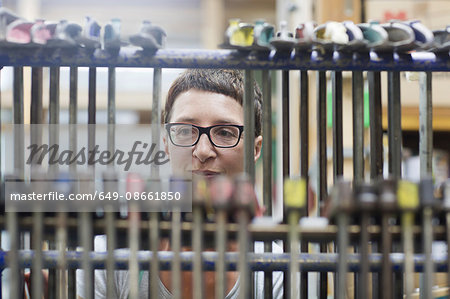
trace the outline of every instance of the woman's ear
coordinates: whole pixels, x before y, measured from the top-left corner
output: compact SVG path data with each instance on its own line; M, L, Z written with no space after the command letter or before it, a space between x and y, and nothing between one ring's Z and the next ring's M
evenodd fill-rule
M261 135L260 135L255 138L255 148L254 152L255 162L257 161L260 156L261 152L262 144L262 139L263 139Z
M167 134L164 134L163 132L162 137L164 145L164 150L166 154L169 158L170 159L169 151L168 149L168 145Z

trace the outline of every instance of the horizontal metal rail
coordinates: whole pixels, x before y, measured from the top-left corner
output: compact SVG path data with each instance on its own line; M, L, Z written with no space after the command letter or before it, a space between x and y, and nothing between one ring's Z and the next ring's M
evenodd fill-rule
M249 224L247 228L251 238L258 241L271 240L286 240L289 229L289 225L285 224L267 225ZM299 225L298 232L304 240L312 242L329 242L337 239L338 226L334 225L329 225L322 227L316 227L312 228ZM443 225L437 225L433 226L433 240L445 240L446 236L446 227ZM45 217L43 223L44 229L47 233L52 234L57 226L57 219L52 217ZM382 230L381 225L369 225L366 229L369 235L369 240L375 240L380 237ZM98 219L93 222L93 231L95 235L103 234L107 226L105 219ZM394 240L401 240L402 229L400 225L390 225L387 230ZM115 227L119 234L126 232L129 226L129 221L126 219L115 219ZM356 240L360 237L361 229L360 225L349 225L347 231L351 240ZM209 235L213 235L217 233L217 224L213 223L203 223L202 231L205 236ZM238 223L227 223L225 227L229 238L236 238L239 228ZM167 221L159 221L159 229L161 236L168 236L171 231L171 222ZM20 217L20 226L22 230L30 230L33 226L33 222L32 217ZM195 226L192 222L181 222L181 230L183 234L190 234ZM67 230L75 230L80 220L76 218L67 218ZM139 224L139 229L144 236L148 232L149 226L148 221L142 220ZM411 228L415 238L420 237L422 230L421 225L416 225ZM0 226L5 226L5 219L2 214L0 217Z
M448 53L437 55L430 52L413 52L409 54L384 53L379 55L372 53L342 53L334 52L321 53L317 51L307 52L249 52L233 50L166 49L159 50L155 52L146 52L133 48L123 48L118 55L112 55L104 51L89 52L82 49L61 49L55 50L43 48L2 48L0 52L0 66L73 66L96 67L141 67L164 68L226 68L249 69L316 70L330 70L341 71L345 70L392 71L450 71L450 57Z
M248 263L250 271L283 271L288 270L291 254L289 253L248 253ZM303 271L329 271L333 272L337 271L338 254L332 253L300 253L298 256L298 261ZM83 252L77 251L66 251L67 268L81 268L83 260ZM106 269L107 252L89 252L89 257L93 268L98 269ZM203 271L214 271L216 263L218 259L218 253L214 252L202 252ZM43 268L57 268L57 259L61 253L56 250L43 251ZM114 253L115 265L116 269L128 269L130 258L130 252L123 250L123 252L118 251ZM170 270L174 256L174 252L164 251L158 251L158 257L160 270ZM18 250L18 265L23 268L30 267L34 256L34 251L30 250ZM227 252L225 255L225 262L226 268L230 271L236 271L238 266L239 252ZM181 270L186 271L192 271L194 252L180 252L181 266ZM391 253L390 256L393 271L404 271L404 253ZM137 251L137 257L140 269L147 269L153 255L151 251ZM369 255L369 267L370 271L375 272L381 270L382 258L382 254L373 253ZM359 271L361 262L360 254L348 254L348 268L350 272L354 272ZM436 267L436 272L447 272L447 263L446 256L433 257L433 262ZM423 254L414 254L414 271L419 272L424 272L425 258ZM6 265L5 261L8 255L8 251L0 251L0 269L5 269Z

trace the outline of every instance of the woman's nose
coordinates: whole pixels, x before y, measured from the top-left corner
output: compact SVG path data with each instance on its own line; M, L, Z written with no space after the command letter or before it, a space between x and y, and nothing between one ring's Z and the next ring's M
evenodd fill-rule
M194 146L193 156L197 158L202 162L204 162L211 158L215 158L216 156L215 148L213 144L211 142L206 134L202 134L199 139L198 143Z

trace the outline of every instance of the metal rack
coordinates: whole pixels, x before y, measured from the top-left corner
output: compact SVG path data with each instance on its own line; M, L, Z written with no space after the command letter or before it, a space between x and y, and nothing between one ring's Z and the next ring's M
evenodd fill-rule
M50 298L75 298L75 269L83 269L87 299L94 298L94 269L106 269L108 281L114 281L114 269L130 269L130 298L137 298L139 269L145 269L154 274L161 270L172 269L175 286L180 286L180 272L186 270L193 270L197 298L201 298L201 275L203 271L216 271L223 274L224 269L238 269L242 275L241 298L251 298L251 274L255 271L265 271L265 298L271 298L272 271L283 271L285 276L285 297L294 298L292 283L287 281L300 271L300 298L308 298L308 272L320 272L318 298L327 298L329 282L327 272L334 272L335 298L345 298L345 281L341 272L355 272L355 296L363 299L367 294L368 272L376 273L374 280L373 297L399 298L405 293L412 295L407 276L405 288L402 275L411 268L406 269L406 259L412 257L401 253L400 241L404 232L398 223L389 227L383 222L371 224L369 219L358 218L347 225L347 247L353 245L359 250L353 254L331 253L326 244L333 243L339 245L343 230L338 223L315 229L291 224L275 224L268 227L252 224L224 223L215 222L207 223L200 215L191 222L182 221L181 214L174 213L170 221L162 221L156 213L146 213L143 219L124 217L108 212L100 216L89 213L70 214L60 213L53 214L38 212L27 214L18 211L0 214L1 229L9 232L10 250L0 252L0 269L9 269L9 298L21 298L23 291L23 269L28 268L32 271L32 297L39 297L43 290L43 277L41 269L50 269L48 289ZM337 185L343 173L343 131L342 126L344 114L353 119L353 165L354 184L362 183L364 176L363 72L367 72L370 100L370 179L373 184L382 178L383 170L381 108L381 72L388 72L388 97L389 175L396 179L401 179L401 121L400 71L420 71L420 143L421 177L425 180L431 173L432 125L432 102L431 85L433 72L450 72L450 58L448 53L437 55L425 52L372 54L368 53L270 52L257 53L228 50L187 50L165 49L153 53L125 48L116 56L104 51L89 51L85 49L51 49L18 47L0 49L0 66L14 66L13 101L13 123L24 124L23 88L24 84L23 67L32 67L31 90L31 124L42 124L42 68L50 68L50 89L49 124L59 124L59 83L60 67L70 66L69 122L77 125L77 67L89 67L88 124L96 124L96 67L108 67L108 124L114 124L116 111L115 85L115 67L153 68L153 92L151 105L153 123L160 123L161 97L161 68L236 68L245 70L246 89L251 90L255 70L262 71L263 107L263 140L272 140L271 125L272 108L270 102L273 71L282 71L281 94L282 110L283 172L283 177L290 178L289 158L298 153L289 152L289 84L300 84L300 171L303 178L308 180L309 120L308 106L315 102L309 96L308 88L311 75L308 70L316 71L317 97L317 194L318 204L325 203L328 196L326 144L326 71L330 71L333 100L333 184ZM266 253L226 253L219 246L216 253L202 252L203 238L225 238L224 231L230 239L262 240L266 242ZM430 212L444 219L444 212L430 206L415 214L422 214L423 225L411 226L411 237L431 246L433 240L449 240L448 222L443 221L431 227ZM426 247L413 253L413 272L424 272L427 280L435 272L449 272L449 260L431 256L431 247ZM271 214L272 183L271 150L269 146L264 150L263 165L263 200L267 208L267 216ZM343 92L342 71L352 71L353 114L349 116L342 110ZM281 240L286 245L292 240L301 248L299 255L290 253L287 245L283 254L273 254L270 245L273 240ZM180 236L174 240L173 252L158 252L157 242L162 236ZM94 235L106 234L108 241L107 252L92 252ZM197 240L192 252L181 252L182 239ZM32 233L31 251L23 249L23 233ZM308 242L321 244L321 253L308 253ZM431 281L426 281L423 286L424 298L431 298ZM300 71L300 82L289 82L289 71ZM14 156L16 169L24 170L24 156ZM126 244L130 251L126 254L113 253L118 244ZM394 247L384 248L380 239L386 232ZM150 297L156 298L156 279L149 279ZM244 111L250 111L252 103L249 92L245 92ZM378 253L369 253L365 245L370 241L378 245ZM245 170L254 177L254 163L246 163ZM393 276L385 282L381 274L387 271ZM250 117L245 113L245 126L252 127ZM246 145L246 157L251 157L253 149ZM370 218L376 207L372 206L365 211ZM49 250L42 250L43 241L48 240ZM386 287L391 290L391 294L379 294ZM179 291L175 290L174 299L183 297ZM253 144L249 133L246 137L247 144ZM108 284L108 294L113 294L112 284ZM194 206L194 214L204 208ZM398 218L400 211L389 211ZM355 212L343 211L354 218ZM114 147L113 132L109 144ZM80 245L84 251L74 251ZM299 212L305 213L305 206Z

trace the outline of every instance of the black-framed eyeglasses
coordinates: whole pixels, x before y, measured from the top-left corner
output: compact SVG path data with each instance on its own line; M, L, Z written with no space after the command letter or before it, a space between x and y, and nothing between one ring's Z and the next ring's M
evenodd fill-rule
M179 123L169 123L164 125L171 141L174 145L182 147L190 147L197 144L202 134L206 134L213 145L219 148L230 148L234 147L239 143L244 127L240 125L215 125L207 127L202 127L191 124Z

